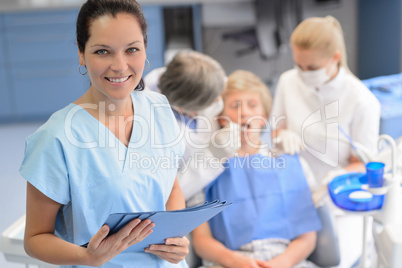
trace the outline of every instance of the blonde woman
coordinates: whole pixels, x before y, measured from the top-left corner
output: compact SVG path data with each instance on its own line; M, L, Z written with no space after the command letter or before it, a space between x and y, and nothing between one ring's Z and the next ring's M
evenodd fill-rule
M291 46L295 68L285 72L280 77L274 98L271 125L278 136L278 142L282 142L284 149L290 153L299 152L306 159L313 170L318 184L322 181L330 170L339 169L364 171L364 166L354 154L350 146L337 140L338 134L338 125L356 142L366 147L371 151L375 151L379 132L380 104L376 98L348 68L346 52L342 29L338 21L332 15L323 18L319 17L308 18L298 25L291 37Z
M327 183L336 176L349 171L365 171L364 164L360 162L349 144L338 140L344 136L339 131L338 125L354 142L362 145L372 152L375 152L379 134L380 104L376 98L348 68L345 44L341 24L333 16L307 18L297 26L291 36L291 46L295 68L285 72L280 77L274 98L271 120L271 126L275 131L277 143L281 143L284 150L290 153L299 153L306 160L313 171L316 179L315 197L324 189ZM347 217L337 217L338 229L340 236L341 258L341 267L350 267L361 252L359 232L357 228L361 228L360 218L353 220ZM338 215L341 211L334 210ZM356 241L357 245L349 241Z

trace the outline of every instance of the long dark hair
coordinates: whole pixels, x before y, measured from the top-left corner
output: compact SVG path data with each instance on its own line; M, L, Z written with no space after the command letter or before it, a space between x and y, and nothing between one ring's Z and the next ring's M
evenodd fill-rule
M120 13L124 13L129 14L133 16L137 19L141 29L144 39L144 44L147 48L147 25L146 20L141 7L135 0L89 0L83 4L78 15L76 25L76 33L77 45L80 52L84 54L86 44L90 36L89 30L91 22L98 18L102 16L109 15L113 17ZM145 86L142 77L135 90L142 90Z

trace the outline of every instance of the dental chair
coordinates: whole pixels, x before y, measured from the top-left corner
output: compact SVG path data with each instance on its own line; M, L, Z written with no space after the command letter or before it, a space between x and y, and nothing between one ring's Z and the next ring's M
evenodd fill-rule
M332 215L328 206L324 204L318 207L317 211L321 221L322 228L317 234L317 238L315 250L312 253L307 259L312 262L316 265L320 267L330 267L339 265L340 261L340 252L339 248L338 237L334 225L334 219Z
M330 267L339 265L340 261L340 254L338 241L338 237L333 224L334 220L327 205L323 204L317 208L317 211L321 221L322 225L322 229L317 233L317 237L316 248L308 258L309 261L320 267ZM198 257L192 247L190 247L190 251L186 258L186 260L190 268L195 268L203 265L200 257ZM191 244L192 242L191 233L188 237Z

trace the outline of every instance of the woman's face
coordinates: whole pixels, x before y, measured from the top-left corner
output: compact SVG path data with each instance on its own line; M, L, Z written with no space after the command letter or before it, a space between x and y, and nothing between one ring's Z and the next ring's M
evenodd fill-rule
M108 16L103 16L96 19L91 23L89 31L90 36L86 45L84 54L79 52L80 60L80 64L86 66L91 82L90 90L101 99L107 98L112 101L125 100L139 83L142 76L146 58L144 39L140 26L137 20L134 16L120 12L116 17Z
M302 71L312 71L327 67L328 66L331 59L330 57L326 57L319 51L310 49L306 49L300 48L296 46L292 46L293 58L295 65L299 67Z
M239 124L244 132L249 135L252 133L259 135L261 129L266 123L267 119L261 99L261 95L259 92L251 91L245 92L236 92L230 93L226 95L224 101L223 118L222 124L226 126L228 119L225 120L225 116L233 122ZM241 135L243 140L243 135Z
M340 60L341 56L340 52L336 51L334 55L332 56L325 55L322 51L310 49L304 49L293 45L292 48L293 60L296 66L297 66L303 71L312 71L317 70L322 68L326 68L327 73L329 73L333 64L338 64ZM334 72L335 76L337 72Z

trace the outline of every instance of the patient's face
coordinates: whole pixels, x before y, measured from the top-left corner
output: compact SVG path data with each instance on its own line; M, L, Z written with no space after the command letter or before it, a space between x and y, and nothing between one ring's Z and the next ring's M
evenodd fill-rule
M221 121L223 125L226 125L228 120L225 117L238 124L244 129L242 130L248 131L251 129L261 129L265 124L267 119L267 115L265 114L261 99L261 93L254 91L246 91L242 92L235 92L227 94L224 99L224 109L222 114L225 118Z

